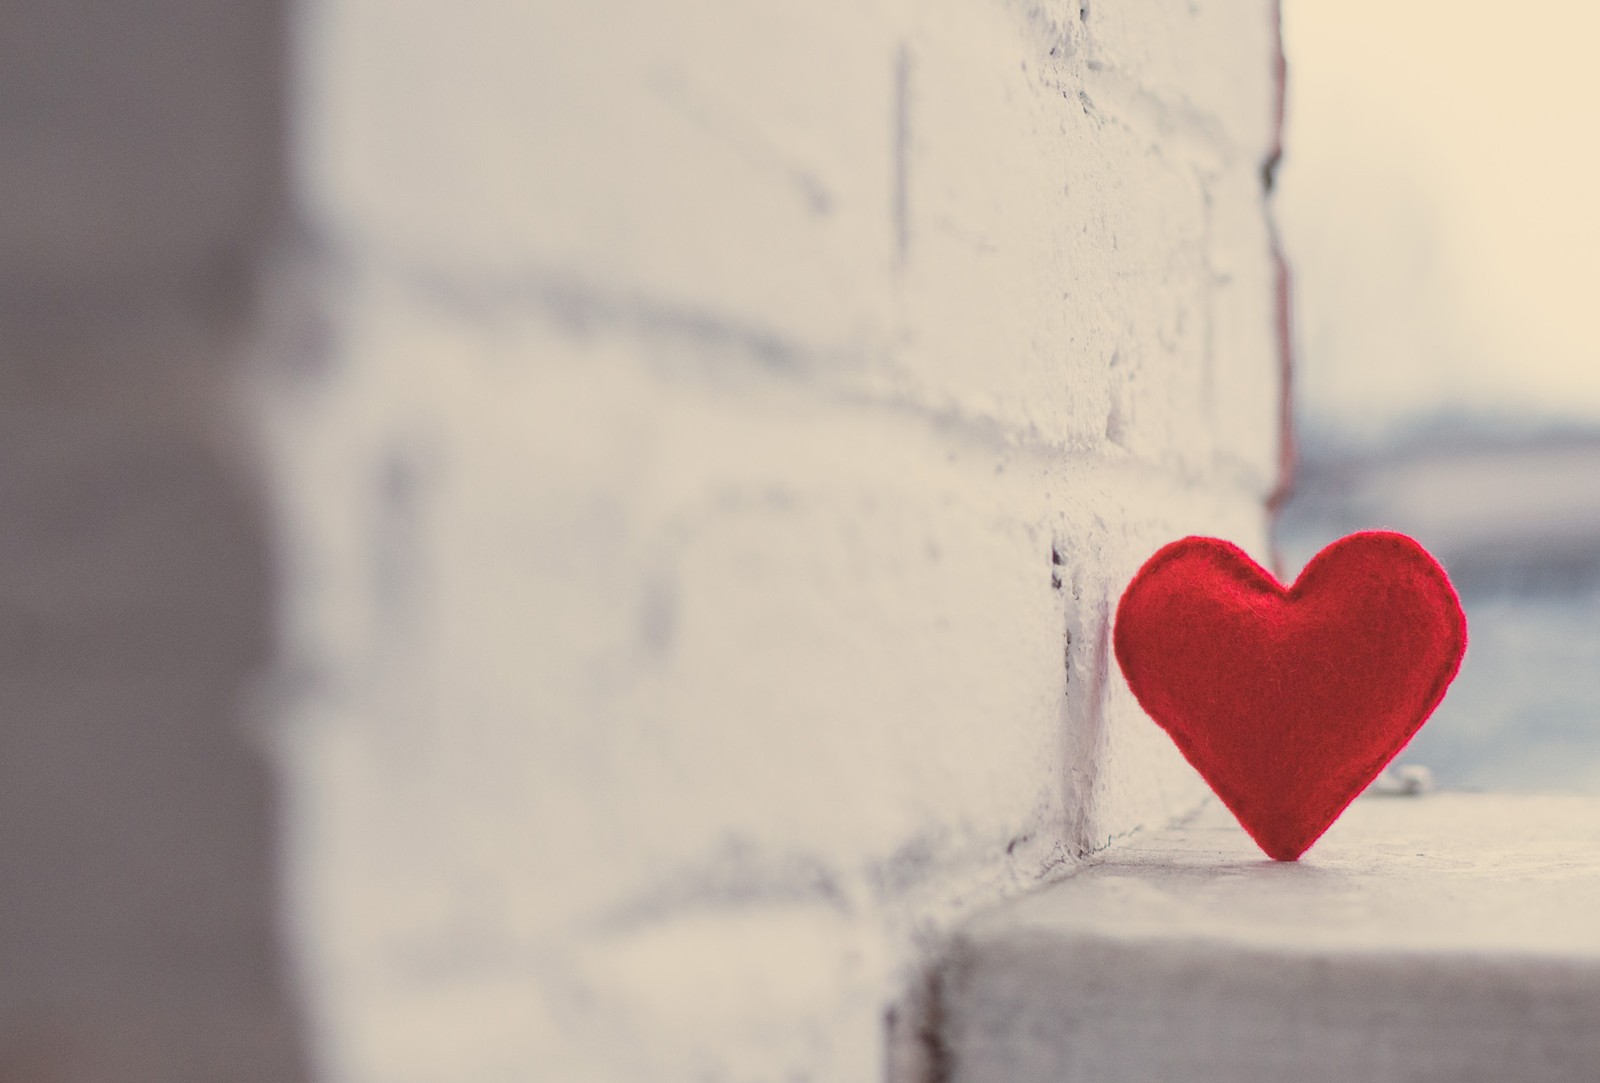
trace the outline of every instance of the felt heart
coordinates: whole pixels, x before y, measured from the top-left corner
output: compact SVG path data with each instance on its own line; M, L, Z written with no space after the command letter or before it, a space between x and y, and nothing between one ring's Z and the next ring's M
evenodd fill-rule
M1466 645L1466 620L1446 573L1418 543L1400 533L1364 532L1345 537L1322 550L1288 589L1237 547L1223 540L1191 536L1161 548L1137 573L1119 602L1114 633L1115 656L1135 696L1268 855L1284 861L1298 859L1405 745L1434 710L1457 671Z

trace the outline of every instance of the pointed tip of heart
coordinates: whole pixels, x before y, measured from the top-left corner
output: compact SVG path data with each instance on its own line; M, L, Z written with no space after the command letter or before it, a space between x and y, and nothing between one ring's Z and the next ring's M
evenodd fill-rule
M1309 848L1309 844L1293 846L1271 846L1257 840L1264 852L1274 861L1289 863L1296 862Z
M1312 832L1307 830L1292 830L1283 824L1263 825L1259 824L1253 825L1248 817L1241 817L1235 812L1236 818L1266 856L1277 862L1296 862L1325 834L1326 828Z

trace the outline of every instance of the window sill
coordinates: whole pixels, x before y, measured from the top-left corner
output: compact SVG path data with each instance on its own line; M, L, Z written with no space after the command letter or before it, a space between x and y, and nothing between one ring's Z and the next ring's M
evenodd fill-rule
M1210 806L1186 825L1132 840L1072 877L968 923L955 939L937 983L938 1031L950 1083L1298 1080L1592 1080L1600 1063L1600 798L1434 794L1408 798L1367 797L1357 802L1299 864L1267 861L1220 806Z

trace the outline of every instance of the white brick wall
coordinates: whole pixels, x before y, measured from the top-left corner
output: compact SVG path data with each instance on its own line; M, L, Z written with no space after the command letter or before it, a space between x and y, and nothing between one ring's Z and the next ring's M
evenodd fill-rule
M1258 167L1274 141L1273 4L783 3L396 3L391 0L310 0L302 9L297 179L307 232L281 287L312 285L313 312L284 307L264 343L262 432L286 537L286 776L293 927L322 1055L334 1080L875 1080L883 1077L884 1011L915 979L919 949L955 915L1055 875L1112 837L1192 808L1201 786L1129 698L1107 655L1107 614L1132 568L1160 543L1190 531L1227 535L1262 555L1265 498L1277 483L1280 396L1271 247ZM302 331L320 327L316 365L281 364Z

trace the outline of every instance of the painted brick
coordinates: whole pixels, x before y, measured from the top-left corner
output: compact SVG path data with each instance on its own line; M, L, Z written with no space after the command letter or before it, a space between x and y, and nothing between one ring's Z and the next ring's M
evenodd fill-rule
M339 384L324 388L322 423L297 427L278 476L304 502L286 513L300 529L296 619L310 683L291 745L300 816L317 844L300 853L298 921L335 1019L334 1063L345 1078L423 1079L447 1062L487 1079L559 1056L578 1076L625 1078L651 1064L668 1079L746 1070L741 1055L841 1078L863 1078L879 1011L916 961L906 944L926 920L1048 876L1137 822L1160 822L1191 807L1199 790L1166 741L1113 686L1107 646L1109 607L1136 559L1178 530L1228 534L1261 549L1259 499L1185 485L1134 466L1010 447L987 432L820 398L784 374L720 368L726 348L652 341L608 330L579 341L535 318L486 328L403 288L371 298L344 340ZM795 927L832 957L803 1007L753 1004L684 1022L744 987L786 989ZM541 1036L518 1010L475 1022L488 988L516 988L561 1022ZM650 960L694 956L722 921L741 960L655 974ZM801 1029L773 1038L774 1019L794 1012Z
M1205 169L1252 175L1267 146L1265 134L1246 152L1182 108L1130 97L1095 66L1083 26L958 5L771 8L756 16L728 3L679 9L648 5L533 6L380 4L351 0L315 6L309 21L317 108L306 117L305 201L325 235L461 291L536 300L576 315L620 297L681 323L721 323L777 356L803 361L837 389L987 421L1021 437L1075 450L1110 444L1193 474L1211 470L1212 419L1187 407L1205 396L1214 318L1208 296ZM812 77L824 55L829 77Z
M1276 326L1278 297L1273 255L1275 242L1268 219L1262 214L1259 181L1253 172L1226 174L1209 184L1212 364L1206 393L1214 430L1218 475L1269 491L1277 484L1280 464L1281 432L1259 425L1259 418L1277 413L1281 399L1284 362L1276 336L1261 334L1262 326Z
M580 5L471 2L451 6L352 0L310 5L306 33L315 96L307 116L306 198L324 230L437 272L499 284L563 285L645 296L664 307L732 313L799 350L839 352L860 328L882 330L891 251L892 90L896 53L893 20L875 6L779 4L755 8L730 0L667 5L625 0Z
M1106 646L1117 592L1146 554L1183 532L1226 535L1265 557L1264 496L1275 480L1279 396L1265 211L1252 186L1263 148L1240 150L1272 83L1233 73L1254 63L1255 8L1213 15L1241 37L1180 65L1166 42L1097 67L1096 14L1030 5L455 5L320 0L304 9L298 193L311 241L285 266L276 294L309 289L312 311L278 310L251 396L283 538L283 742L292 926L330 1079L881 1079L886 1012L925 962L921 947L964 912L1058 875L1117 837L1193 809L1203 788L1123 689ZM317 364L287 365L283 354L321 324L328 334Z
M1104 75L1124 94L1185 115L1214 134L1234 152L1259 162L1276 142L1278 32L1276 6L1269 0L1198 0L1188 3L1113 3L1102 0L1078 0L1087 27L1089 66Z

